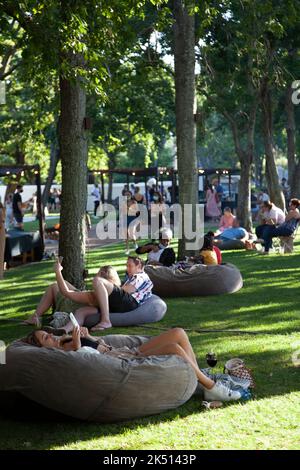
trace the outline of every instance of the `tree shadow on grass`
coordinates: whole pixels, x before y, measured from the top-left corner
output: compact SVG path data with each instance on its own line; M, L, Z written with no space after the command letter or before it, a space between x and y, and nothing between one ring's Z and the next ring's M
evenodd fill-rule
M71 418L45 408L22 397L11 396L6 398L0 394L0 414L3 420L0 426L0 441L2 441L2 450L6 444L8 448L21 449L47 449L54 446L70 445L77 441L82 442L108 436L118 436L150 426L171 422L176 419L183 419L195 413L202 412L201 400L198 396L193 397L187 403L176 409L157 415L134 419L124 422L112 424L90 423ZM247 337L248 345L242 341L236 344L233 336L228 339L227 350L230 349L231 357L242 357L248 367L252 368L253 374L257 387L254 391L253 397L258 400L286 395L299 389L298 381L299 369L293 366L290 352L280 346L270 345L271 349L262 351L250 351L252 337ZM216 344L223 335L202 335L198 337L194 335L191 342L200 344L203 358L206 350L212 343L212 338ZM219 365L229 358L226 349L219 357ZM226 405L234 408L239 402L234 402ZM263 337L260 344L254 346L259 349L264 342ZM202 359L201 367L205 366ZM243 406L248 406L246 401Z

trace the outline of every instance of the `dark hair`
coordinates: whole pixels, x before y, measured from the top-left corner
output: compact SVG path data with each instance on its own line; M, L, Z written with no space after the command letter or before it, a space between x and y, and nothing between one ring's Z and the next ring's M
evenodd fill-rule
M213 252L213 238L210 236L208 236L207 233L204 237L203 245L201 249L201 251L204 250L212 250Z
M23 187L23 185L19 184L18 184L16 188L17 189L22 189Z
M272 206L273 205L271 201L263 201L262 205L270 210L271 210Z
M300 200L296 198L292 198L290 201L290 204L292 204L298 208L300 204Z
M33 331L26 336L26 338L24 338L24 342L28 343L29 345L38 347L42 347L42 345L35 334L39 331L45 331L41 329L38 329Z
M41 328L42 329L38 329L34 330L25 337L23 341L32 346L39 347L43 347L36 335L37 332L42 331L46 331L46 327L45 329ZM72 341L72 337L71 336L67 336L64 338L62 338L61 345L65 345L64 344Z
M160 192L155 190L152 196L152 197L157 196L158 196L158 201L156 202L161 203L163 202L162 196Z
M130 256L129 255L128 260L132 260L137 267L140 264L142 268L143 268L145 264L143 260L140 257L136 256Z
M232 212L230 207L229 206L225 206L227 207L224 207L223 212L230 212L231 213Z
M208 231L205 236L209 237L214 238L214 232L210 231Z

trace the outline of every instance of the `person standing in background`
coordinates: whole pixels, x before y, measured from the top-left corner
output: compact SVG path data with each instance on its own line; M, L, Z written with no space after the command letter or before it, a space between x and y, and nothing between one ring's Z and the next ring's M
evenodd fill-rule
M10 193L9 193L6 198L5 205L6 216L5 221L5 226L6 230L8 230L10 225L12 225L13 221L13 207L12 203L13 199L13 195Z
M218 207L217 202L217 194L215 189L213 185L209 184L208 184L206 188L206 206L205 208L207 217L208 217L212 218L215 222L221 216L221 212Z
M27 208L28 202L23 203L22 200L21 194L23 191L23 187L22 185L18 185L16 189L16 191L13 196L12 207L13 205L13 215L16 222L16 226L21 230L23 230L24 226L23 221L24 214L23 213L23 209Z
M97 210L100 204L100 192L99 188L97 184L94 184L94 187L91 193L92 196L94 196L94 216L98 215L97 214Z

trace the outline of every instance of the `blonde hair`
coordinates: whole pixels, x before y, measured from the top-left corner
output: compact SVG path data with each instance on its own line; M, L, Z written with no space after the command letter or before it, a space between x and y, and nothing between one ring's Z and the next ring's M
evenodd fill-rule
M100 276L107 280L111 282L115 285L119 287L121 284L121 282L118 274L115 268L109 265L108 265L100 268L99 272Z

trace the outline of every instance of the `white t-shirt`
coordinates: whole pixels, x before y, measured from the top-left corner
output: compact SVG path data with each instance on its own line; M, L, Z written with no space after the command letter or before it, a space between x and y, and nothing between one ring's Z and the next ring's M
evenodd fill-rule
M160 257L163 252L165 248L158 250L157 252L153 251L149 252L148 255L148 261L153 262L151 261L159 262Z
M265 212L264 214L264 218L267 219L271 219L274 221L275 225L282 224L285 220L285 215L283 211L279 208L275 206L273 206L270 211Z
M99 189L95 187L91 193L92 196L94 196L94 201L100 201L100 191Z
M133 286L136 290L135 292L131 293L131 296L140 304L142 303L149 298L152 294L152 290L153 284L148 275L143 271L142 271L128 278L124 284L122 285L127 285L129 284Z

